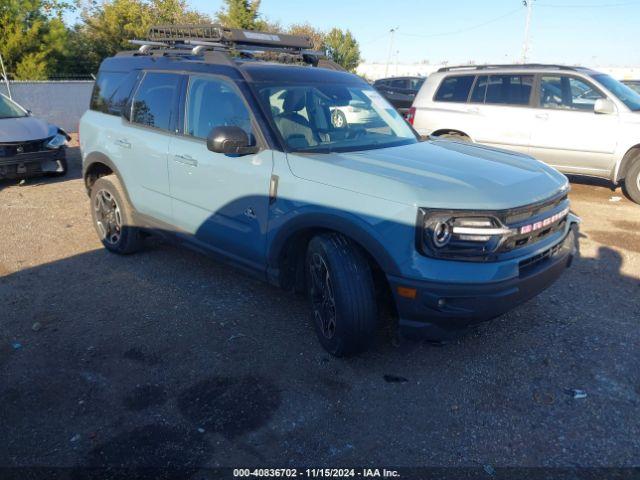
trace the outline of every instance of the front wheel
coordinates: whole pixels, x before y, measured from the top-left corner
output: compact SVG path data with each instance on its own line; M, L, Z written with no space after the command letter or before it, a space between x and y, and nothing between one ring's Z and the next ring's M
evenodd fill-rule
M306 257L306 265L308 293L313 313L314 327L321 344L331 354L338 357L356 353L365 350L372 342L377 326L378 315L373 278L370 267L360 248L352 242L339 234L329 233L314 237L309 244Z
M631 200L640 205L640 158L638 158L630 167L628 170L624 180L624 190L625 192Z

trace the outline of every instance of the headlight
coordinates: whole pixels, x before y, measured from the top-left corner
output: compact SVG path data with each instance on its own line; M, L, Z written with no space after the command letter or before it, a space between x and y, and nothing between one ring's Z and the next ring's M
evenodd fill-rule
M506 238L514 234L514 230L503 225L498 218L491 216L483 216L469 212L449 212L420 210L419 220L421 228L418 248L427 255L438 258L446 258L457 257L471 259L482 259L497 251Z
M533 244L551 235L564 229L570 209L567 197L566 195L545 202L509 210L490 212L479 212L455 210L444 211L440 210L418 209L417 247L420 252L431 257L478 261L492 260L499 254Z
M65 135L58 133L46 144L46 147L52 149L57 149L67 144L67 139Z

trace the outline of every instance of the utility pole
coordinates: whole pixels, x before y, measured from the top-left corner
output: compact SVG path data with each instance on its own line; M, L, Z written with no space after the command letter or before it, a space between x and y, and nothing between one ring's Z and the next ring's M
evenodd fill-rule
M397 27L390 29L389 34L390 32L390 41L388 54L387 61L385 69L385 73L384 77L388 76L389 65L391 61L393 49L394 37L395 33L398 29L400 27Z
M534 0L523 0L523 5L527 8L527 12L525 28L524 38L522 50L522 64L527 63L528 59L529 52L530 46L530 27Z

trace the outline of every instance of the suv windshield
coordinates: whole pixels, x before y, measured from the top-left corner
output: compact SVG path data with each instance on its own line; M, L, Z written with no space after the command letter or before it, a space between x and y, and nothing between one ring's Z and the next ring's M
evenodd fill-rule
M20 107L15 103L2 95L0 95L0 119L13 118L26 117L27 113Z
M395 109L375 90L367 85L332 85L318 84L312 85L261 85L258 89L260 99L271 114L273 123L290 151L326 153L353 151L382 148L410 144L418 141L413 131Z
M640 111L640 94L635 91L626 85L605 74L597 74L592 77L599 82L628 107L631 111Z

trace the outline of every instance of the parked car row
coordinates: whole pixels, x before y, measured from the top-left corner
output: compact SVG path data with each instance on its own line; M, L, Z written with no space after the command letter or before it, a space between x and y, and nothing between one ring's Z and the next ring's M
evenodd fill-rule
M413 103L408 119L420 135L451 139L503 148L530 155L566 173L600 177L622 185L629 198L640 204L640 94L612 77L590 69L548 65L520 65L490 66L444 68L429 76Z
M378 79L372 84L387 100L392 105L402 114L406 114L411 106L418 92L425 81L426 77L408 77L397 77Z
M380 307L387 301L397 315L399 330L406 335L445 339L472 325L496 317L543 291L570 266L577 249L579 219L570 212L567 178L555 169L522 154L443 140L423 141L376 89L326 59L310 57L308 38L285 35L270 35L211 27L193 26L179 29L156 27L138 51L126 52L105 60L100 67L90 108L80 121L83 173L96 232L107 250L124 255L141 250L145 234L161 235L239 267L288 290L307 294L318 339L327 351L338 356L358 352L369 346L378 327ZM306 66L262 61L260 55L266 45L271 51L280 48ZM216 49L222 43L232 47L241 41L243 58ZM198 48L190 49L191 36L198 40ZM257 53L247 60L252 45Z

